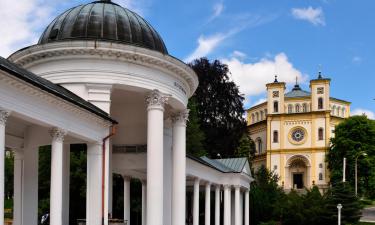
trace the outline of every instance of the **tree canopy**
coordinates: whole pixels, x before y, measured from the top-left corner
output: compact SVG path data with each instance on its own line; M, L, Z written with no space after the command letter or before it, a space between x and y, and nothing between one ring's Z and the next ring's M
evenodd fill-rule
M229 77L229 70L227 65L223 64L218 60L210 61L206 58L201 58L193 61L190 65L199 77L199 85L195 93L191 99L196 105L200 128L203 132L205 136L203 143L203 147L211 157L216 157L219 152L222 157L233 157L238 146L241 138L246 131L246 123L243 117L244 113L243 103L244 97L240 93L238 87Z
M328 165L331 173L331 181L333 184L342 180L343 160L344 156L347 160L347 166L346 179L352 187L354 187L355 163L356 158L358 158L358 178L359 193L363 193L370 197L375 198L375 129L375 122L369 119L365 116L354 116L347 119L338 125L335 130L335 137L331 139L332 143L331 148L327 156ZM363 152L367 154L367 157L362 156Z

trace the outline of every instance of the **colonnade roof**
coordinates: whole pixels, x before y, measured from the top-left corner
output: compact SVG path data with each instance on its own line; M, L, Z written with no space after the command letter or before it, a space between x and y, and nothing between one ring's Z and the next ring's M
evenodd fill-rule
M199 158L191 155L187 155L187 157L200 163L210 167L221 172L226 173L244 173L250 176L251 176L251 172L244 167L249 166L249 164L247 158L243 157L244 158L235 158L215 159L211 159L207 157L204 156Z
M4 58L0 57L0 69L15 77L24 81L36 87L52 94L59 98L74 104L75 105L88 111L95 114L100 117L117 125L117 122L113 119L105 112L94 105L78 96L72 92L59 85L53 83L29 71L24 69Z

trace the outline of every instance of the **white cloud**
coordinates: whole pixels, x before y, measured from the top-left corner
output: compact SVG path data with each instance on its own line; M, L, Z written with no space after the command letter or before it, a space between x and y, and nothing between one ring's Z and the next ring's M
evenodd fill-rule
M231 57L240 59L242 60L246 58L247 56L246 54L240 51L236 50L231 54Z
M373 111L365 109L359 108L355 109L350 113L353 115L365 115L370 119L375 119L375 113Z
M209 19L208 22L210 22L221 15L224 9L225 8L223 3L221 2L217 3L213 6L213 13Z
M38 40L40 33L40 29L45 27L50 20L51 8L40 0L1 0L0 3L0 38L1 42L0 49L0 55L5 57L7 56L16 50L22 47L33 44Z
M261 59L257 62L253 63L246 63L240 59L235 57L230 58L221 60L223 63L227 64L232 76L232 78L239 87L241 93L245 94L247 101L253 96L265 93L266 89L265 85L268 83L273 82L276 70L278 75L278 80L291 84L295 82L296 77L298 77L299 81L304 82L308 76L302 74L300 71L295 68L291 62L289 62L287 55L284 53L279 53L271 59L267 57Z
M295 19L305 20L313 24L314 25L320 25L324 26L325 25L325 21L323 12L322 8L315 8L315 9L310 6L307 8L295 8L291 9L291 12Z
M212 52L219 44L231 35L231 33L225 34L221 33L206 37L202 34L198 39L198 46L184 61L189 62L195 59L206 56Z

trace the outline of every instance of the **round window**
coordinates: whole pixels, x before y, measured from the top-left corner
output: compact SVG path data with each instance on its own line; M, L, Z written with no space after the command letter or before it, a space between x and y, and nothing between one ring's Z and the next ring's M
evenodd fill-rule
M293 140L297 142L299 142L303 140L305 136L305 131L303 129L299 128L296 129L292 131L292 135L291 135Z

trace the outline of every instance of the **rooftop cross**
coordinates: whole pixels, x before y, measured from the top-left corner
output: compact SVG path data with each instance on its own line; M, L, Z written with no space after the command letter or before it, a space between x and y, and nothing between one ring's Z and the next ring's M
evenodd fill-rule
M278 82L277 77L278 77L276 73L274 82L277 83Z
M323 78L321 73L322 69L322 65L320 64L319 63L318 75L318 79L322 79Z

